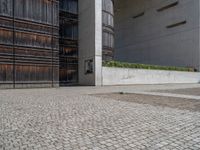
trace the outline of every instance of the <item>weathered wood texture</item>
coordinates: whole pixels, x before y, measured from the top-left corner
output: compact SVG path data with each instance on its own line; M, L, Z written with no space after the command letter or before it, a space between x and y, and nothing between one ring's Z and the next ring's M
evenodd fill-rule
M114 55L114 7L113 0L103 0L103 14L102 18L103 24L103 60L106 61L112 60Z
M59 12L59 4L58 0L0 0L0 84L10 84L12 88L19 84L46 84L52 86L58 84L59 76Z
M60 85L64 85L77 84L78 82L78 0L60 0L60 48Z

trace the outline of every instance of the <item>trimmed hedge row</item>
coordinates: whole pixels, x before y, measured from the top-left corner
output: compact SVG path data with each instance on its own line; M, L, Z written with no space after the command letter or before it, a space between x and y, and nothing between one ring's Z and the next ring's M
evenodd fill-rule
M156 70L161 70L176 71L182 71L191 72L195 72L195 69L194 68L184 67L174 67L166 66L150 65L144 64L128 63L116 61L109 61L107 62L103 62L103 66L106 67L112 67L127 68L145 69Z

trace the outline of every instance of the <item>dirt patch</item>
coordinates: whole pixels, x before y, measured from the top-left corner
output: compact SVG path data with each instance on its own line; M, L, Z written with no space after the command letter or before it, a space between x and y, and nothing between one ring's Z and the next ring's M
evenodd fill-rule
M189 95L200 96L200 88L188 88L186 89L169 90L159 91L157 92L168 93L180 94Z
M112 93L110 94L96 94L95 96L103 98L108 98L120 101L123 101L136 103L143 104L147 104L155 106L167 107L179 109L183 110L198 111L200 112L200 100L187 99L181 98L177 98L160 96L156 96L139 94L135 94L117 93Z

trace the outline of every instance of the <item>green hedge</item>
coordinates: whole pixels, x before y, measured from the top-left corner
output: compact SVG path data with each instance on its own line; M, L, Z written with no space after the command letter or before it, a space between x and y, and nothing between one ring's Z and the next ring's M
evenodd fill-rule
M112 67L127 68L132 68L143 69L158 70L167 70L176 71L180 71L195 72L195 69L194 68L180 67L171 67L165 66L151 65L143 64L129 63L114 61L110 61L106 62L103 62L103 66L106 67Z

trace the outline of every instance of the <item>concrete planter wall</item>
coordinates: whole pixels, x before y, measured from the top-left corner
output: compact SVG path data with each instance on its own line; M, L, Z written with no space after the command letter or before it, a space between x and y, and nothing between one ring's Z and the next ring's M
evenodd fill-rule
M102 70L102 85L122 85L141 84L160 84L179 83L200 83L200 73L188 72L171 71L155 70L135 69L119 68L103 67Z

